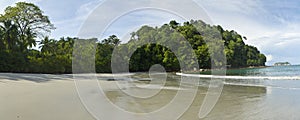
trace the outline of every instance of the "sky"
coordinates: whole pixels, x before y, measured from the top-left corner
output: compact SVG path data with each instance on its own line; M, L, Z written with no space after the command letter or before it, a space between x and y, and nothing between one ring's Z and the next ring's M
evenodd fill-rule
M187 18L161 10L137 10L133 12L124 14L108 24L106 31L95 33L95 37L102 39L112 34L116 34L125 42L131 32L137 30L140 26L145 24L155 26L161 25L173 19L182 22L188 19L205 19L205 17L197 17L197 13L192 8L196 5L203 9L209 19L203 21L216 25L221 25L224 29L237 31L240 34L247 37L246 43L257 47L261 52L267 56L267 65L271 65L276 62L280 62L287 61L293 64L300 64L300 46L300 0L282 0L278 1L270 0L185 0L193 2L186 2L182 3L182 0L173 0L173 2L178 4L169 4L167 0L166 2L160 1L160 5L168 6L170 8L177 8L183 11L190 11L186 14L192 14ZM24 1L33 3L40 7L49 18L56 28L50 35L51 38L59 39L61 37L78 37L80 33L84 33L83 26L88 21L97 21L93 17L101 18L101 21L109 18L113 18L116 13L124 12L125 8L129 6L142 6L146 4L158 4L158 0L140 0L136 2L132 0L57 0L0 0L0 13L2 13L7 6L14 5L15 2ZM91 26L91 27L96 28L100 26ZM103 12L98 10L108 10ZM94 15L98 13L101 15Z

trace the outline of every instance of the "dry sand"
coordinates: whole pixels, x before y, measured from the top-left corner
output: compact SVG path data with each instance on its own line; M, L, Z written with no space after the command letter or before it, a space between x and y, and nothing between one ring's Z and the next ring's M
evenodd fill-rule
M86 111L84 107L81 103L76 91L74 82L69 75L56 75L34 74L22 74L0 73L0 120L64 120L93 120L94 118Z

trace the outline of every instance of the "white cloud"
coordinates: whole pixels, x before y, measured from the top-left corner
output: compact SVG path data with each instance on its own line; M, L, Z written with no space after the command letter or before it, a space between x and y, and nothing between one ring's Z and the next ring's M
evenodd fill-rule
M166 13L164 11L154 10L145 10L141 11L136 11L131 13L125 14L127 15L122 16L111 24L105 32L101 39L102 39L112 34L115 34L121 38L122 42L125 42L129 40L129 34L134 31L138 30L141 26L146 25L154 27L156 26L160 26L165 23L167 23L171 20L177 20L178 22L182 22L186 21L184 19L172 14ZM122 27L122 29L119 28Z
M80 18L84 20L85 18L86 20L86 16L87 18L89 14L103 1L101 0L93 0L89 2L80 6L78 10L76 12L76 16L77 14L76 18Z
M88 2L80 5L77 7L73 9L77 10L73 12L74 16L62 20L56 21L53 22L57 28L56 30L52 32L52 36L57 39L60 37L65 37L67 36L72 37L76 37L79 30L84 21L89 15L102 1L103 0L92 0ZM63 13L66 14L72 14L70 13ZM66 3L65 3L66 5L68 4Z
M244 1L238 0L230 0L232 1L226 0L194 0L197 2L209 11L214 11L214 12L230 14L232 13L234 14L238 13L241 14L254 15L262 13L266 12L268 12L264 10L261 2L257 0L242 0Z
M268 62L272 61L273 60L273 56L271 55L266 55L267 61Z
M146 25L150 20L151 24L156 24L160 25L165 23L174 18L174 13L177 17L180 16L180 17L185 16L184 20L197 19L201 19L209 23L211 22L207 19L207 15L200 9L194 9L198 7L194 2L190 0L185 1L175 0L168 0L163 2L154 0L146 0L138 1L124 0L120 1L116 0L110 0L102 4L97 8L93 12L85 22L86 23L79 36L83 36L83 37L99 35L103 31L99 31L99 28L105 28L109 24L113 22L116 16L127 14L131 12L139 12L139 10L143 11L143 14L136 16L131 16L130 15L131 19L127 19L122 21L123 24L119 24L119 25L114 34L119 34L118 31L126 31L130 29L135 28L136 25L139 25L142 20ZM154 9L161 12L163 13L144 12L148 10L139 8L147 8ZM180 8L178 7L179 3L181 6ZM185 9L181 9L181 7L184 8Z
M300 55L298 51L300 50L299 45L300 47L300 35L296 33L294 32L296 31L288 31L282 30L268 36L262 37L255 40L254 41L253 43L257 46L259 46L260 50L264 53L272 55L273 60L268 61L268 63L273 63L277 61L287 61L291 62L295 64L299 64L300 62Z

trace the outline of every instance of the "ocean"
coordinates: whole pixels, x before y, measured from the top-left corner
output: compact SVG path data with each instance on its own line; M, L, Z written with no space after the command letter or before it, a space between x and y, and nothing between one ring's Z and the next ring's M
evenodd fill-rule
M225 79L225 84L242 84L250 86L260 86L267 87L268 89L272 88L281 89L292 89L297 90L295 89L300 89L300 65L292 65L288 66L274 66L262 68L253 68L237 69L227 70L227 76L233 76L233 78L238 78L234 80L230 79ZM252 77L253 79L250 78Z

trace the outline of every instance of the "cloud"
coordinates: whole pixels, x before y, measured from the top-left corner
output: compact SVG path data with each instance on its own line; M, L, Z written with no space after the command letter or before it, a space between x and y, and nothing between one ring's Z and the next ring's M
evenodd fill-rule
M115 29L110 29L111 33L118 34L124 34L120 32L125 31L131 30L137 26L139 26L142 24L155 24L160 25L166 23L170 20L179 18L178 21L182 21L183 18L185 22L186 21L192 19L201 19L210 23L210 21L205 13L200 9L194 9L199 7L195 2L187 0L188 1L172 0L167 0L163 2L154 0L145 0L137 1L125 0L121 1L115 0L110 0L103 3L93 11L93 12L85 22L84 26L79 35L85 38L87 37L96 36L100 35L103 31L99 31L99 29L107 27L107 25L112 24L119 16L124 20L120 20L121 23L116 26L108 26L111 27L115 27ZM179 8L177 4L180 4L183 9Z
M110 35L115 34L121 38L122 42L125 42L129 40L130 36L129 36L131 32L133 32L139 29L141 26L146 25L154 27L163 25L165 23L169 23L170 20L175 20L179 22L183 22L186 21L182 18L181 18L178 16L162 11L149 9L149 10L136 11L131 13L125 14L124 16L120 16L120 18L115 21L109 26L108 27L101 39L103 39ZM122 29L119 28L122 27ZM125 22L126 24L123 23Z
M194 0L199 4L203 6L203 7L209 11L212 11L220 13L233 14L237 14L235 13L242 14L251 15L255 15L266 12L263 8L261 1L255 0L245 0L241 1L235 0L230 1L226 0Z
M81 5L77 11L76 10L77 15L82 16L83 15L87 15L85 16L89 15L89 13L93 11L101 2L104 2L101 0L93 0L91 1L90 1L86 3Z
M92 10L99 5L102 1L103 0L90 0L86 1L74 0L69 0L61 1L59 5L51 0L43 0L40 4L41 7L44 7L45 11L46 14L50 14L47 16L49 16L52 22L56 27L57 29L52 32L51 37L58 39L61 37L67 37L65 36L72 37L76 37L79 30L84 21Z
M273 59L268 61L268 64L271 64L277 61L287 61L291 62L295 64L299 64L300 62L300 55L298 51L300 50L299 45L300 47L300 35L294 31L289 31L281 30L274 34L272 34L268 36L260 37L262 38L257 38L253 43L254 45L259 46L260 50L264 53L272 56Z
M272 61L273 60L273 56L271 55L266 55L267 61L268 62Z

